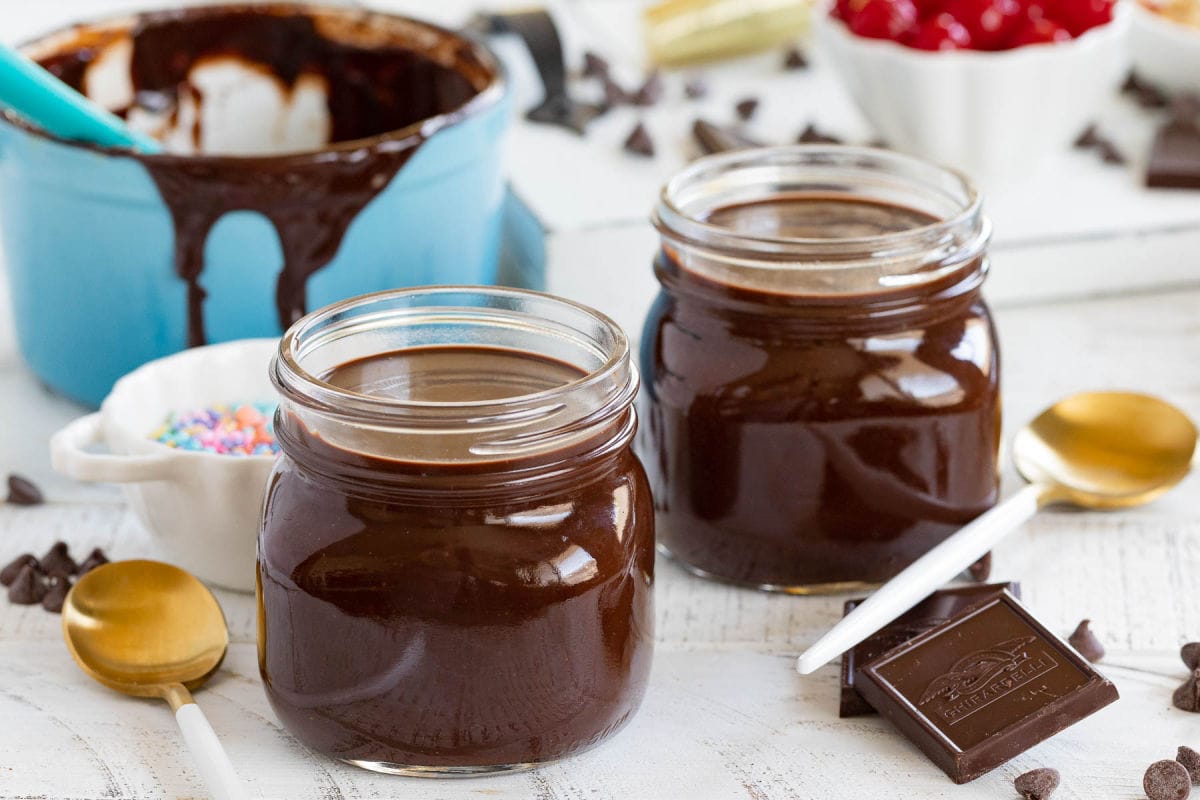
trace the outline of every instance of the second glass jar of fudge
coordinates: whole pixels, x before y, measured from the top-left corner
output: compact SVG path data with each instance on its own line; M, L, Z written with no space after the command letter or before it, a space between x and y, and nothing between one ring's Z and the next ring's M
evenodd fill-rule
M831 146L795 146L744 151L697 160L666 184L654 219L663 243L654 267L662 288L646 322L641 357L644 380L641 453L651 478L660 547L697 573L747 585L802 593L840 590L884 581L997 501L1000 424L999 359L994 325L979 291L986 275L989 228L977 191L963 175L911 157L879 150Z

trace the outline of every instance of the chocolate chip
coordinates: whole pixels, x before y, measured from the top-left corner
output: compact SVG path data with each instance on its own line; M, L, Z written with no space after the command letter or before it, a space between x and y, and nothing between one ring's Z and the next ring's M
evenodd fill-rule
M633 96L633 104L640 106L652 106L656 104L662 99L664 92L664 86L661 74L656 70L648 76L643 84Z
M48 575L70 576L78 573L78 564L71 558L66 542L59 541L54 544L40 560L41 569Z
M1058 770L1051 768L1038 768L1018 776L1014 782L1016 791L1026 800L1047 800L1059 785L1060 777Z
M842 140L834 136L821 132L813 125L809 123L797 138L797 142L803 144L841 144Z
M1186 800L1190 794L1191 786L1191 779L1189 773L1179 762L1172 760L1161 760L1152 764L1147 770L1143 779L1143 787L1148 800Z
M1088 149L1097 146L1102 140L1098 133L1097 127L1091 123L1077 138L1073 143L1073 146L1078 149Z
M1200 642L1191 642L1185 644L1181 647L1180 654L1181 659L1185 665L1190 670L1195 670L1200 667Z
M1174 691L1172 699L1173 705L1178 709L1189 712L1200 712L1200 669L1196 669L1184 683Z
M626 151L638 155L646 157L653 157L655 153L655 148L654 143L643 123L638 123L626 139L623 146Z
M740 119L745 120L751 119L757 111L760 101L755 98L746 98L736 103L735 109Z
M599 55L591 51L584 52L584 65L582 71L582 76L592 78L602 78L608 76L610 70L610 66L608 61Z
M1200 753L1190 747L1184 746L1180 746L1177 751L1176 759L1189 773L1193 785L1200 785Z
M604 80L604 92L605 96L604 105L608 108L629 104L631 100L628 92L607 75Z
M968 568L968 572L970 577L973 581L981 583L987 581L991 574L992 568L992 554L990 551L982 557Z
M1164 93L1155 87L1145 82L1132 71L1121 88L1122 92L1131 96L1138 105L1146 109L1160 109L1168 106L1168 99Z
M793 47L786 50L783 62L783 68L786 70L800 70L808 68L809 63L802 51L797 48Z
M47 590L41 600L42 608L53 613L61 613L65 599L71 587L71 583L68 578L60 577L51 577L49 581Z
M686 97L690 99L700 99L706 97L709 93L709 87L706 81L700 76L696 75L689 78L685 84L684 89Z
M38 561L32 554L23 554L15 559L3 568L0 572L0 585L7 587L12 585L19 575L25 566L31 566L40 573L41 571Z
M1106 163L1117 165L1122 165L1128 162L1125 157L1109 140L1102 140L1097 145L1102 160Z
M32 605L40 602L47 590L41 574L30 565L25 565L17 577L8 589L8 600L12 603L22 605Z
M109 563L109 560L101 548L96 547L79 566L78 573L81 576L100 566Z
M762 143L731 128L717 125L707 121L698 119L694 122L692 130L693 135L701 150L706 154L710 154L757 147L762 146Z
M1069 636L1068 641L1071 646L1090 662L1095 663L1102 659L1105 654L1105 649L1090 628L1090 620L1084 619L1078 625L1073 633Z
M7 502L11 504L29 506L38 505L44 502L44 497L40 489L29 479L15 473L9 475L7 481L8 491Z

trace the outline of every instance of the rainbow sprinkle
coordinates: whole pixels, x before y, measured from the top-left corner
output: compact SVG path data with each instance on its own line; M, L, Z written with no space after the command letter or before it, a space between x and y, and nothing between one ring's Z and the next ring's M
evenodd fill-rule
M279 449L274 435L273 422L275 405L271 403L246 403L224 405L198 410L171 413L167 419L149 438L170 447L182 450L207 452L225 455L269 455L277 453Z

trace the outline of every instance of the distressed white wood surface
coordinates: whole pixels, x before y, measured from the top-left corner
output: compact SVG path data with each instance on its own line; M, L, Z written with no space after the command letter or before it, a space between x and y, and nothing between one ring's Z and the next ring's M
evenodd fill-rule
M1171 756L1180 743L1200 744L1200 718L1171 708L1170 693L1185 675L1176 653L1179 643L1200 637L1200 477L1191 478L1173 494L1146 509L1117 514L1049 512L1005 543L996 554L995 578L1021 580L1028 605L1051 627L1066 633L1084 616L1091 617L1110 654L1103 668L1122 693L1121 701L973 784L957 787L879 719L838 720L836 667L805 680L793 672L792 658L836 619L843 597L803 598L766 595L696 580L660 559L657 590L659 644L647 703L626 730L590 753L522 775L449 782L375 776L311 754L283 731L267 706L255 669L253 601L247 596L219 591L235 639L225 669L198 697L256 797L313 800L336 798L747 798L751 800L853 798L1012 798L1011 778L1025 769L1048 764L1063 770L1064 784L1056 798L1141 798L1141 773L1152 760ZM92 683L75 669L60 641L57 616L0 603L0 798L146 799L204 796L165 704L124 699ZM1200 419L1200 292L1189 291L1000 311L1009 430L1050 398L1082 388L1122 386L1162 393ZM0 408L17 414L24 424L0 427L0 473L16 467L44 481L53 502L40 508L0 507L0 561L64 538L81 551L99 544L118 557L153 556L157 549L113 493L50 478L43 451L49 431L75 410L46 399L12 358L0 370ZM595 276L562 288L586 299ZM640 309L648 299L638 294L625 302Z

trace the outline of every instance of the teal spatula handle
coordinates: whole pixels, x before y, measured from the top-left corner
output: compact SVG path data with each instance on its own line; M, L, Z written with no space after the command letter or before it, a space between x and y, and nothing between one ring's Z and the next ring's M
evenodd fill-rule
M7 106L50 133L64 139L82 141L102 146L132 148L145 153L162 152L161 144L149 137L131 130L120 118L97 105L55 77L30 59L7 46L0 44L0 105Z

